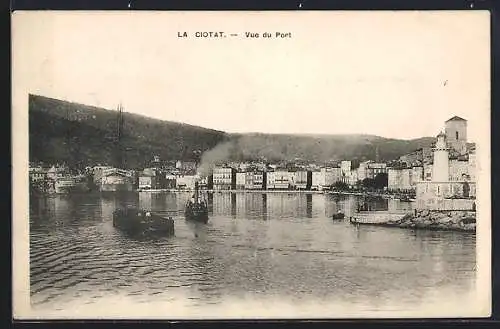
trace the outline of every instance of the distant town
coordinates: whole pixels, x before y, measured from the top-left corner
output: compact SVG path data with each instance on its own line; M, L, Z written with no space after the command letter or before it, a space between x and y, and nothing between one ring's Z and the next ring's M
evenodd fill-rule
M185 191L194 190L196 181L200 189L216 191L255 191L264 190L268 191L371 192L402 195L406 198L414 198L419 194L422 200L425 194L440 195L448 199L471 199L475 197L475 143L467 143L467 120L456 116L446 121L444 132L439 133L433 146L428 148L421 148L388 162L372 161L342 160L331 163L311 163L299 159L293 161L270 163L263 159L245 162L231 162L213 163L208 174L203 175L199 170L200 163L195 161L163 160L154 155L149 167L138 170L128 170L102 164L86 168L78 172L62 164L49 164L31 163L29 168L30 188L31 193L67 193L75 190L82 191L152 191L156 190Z

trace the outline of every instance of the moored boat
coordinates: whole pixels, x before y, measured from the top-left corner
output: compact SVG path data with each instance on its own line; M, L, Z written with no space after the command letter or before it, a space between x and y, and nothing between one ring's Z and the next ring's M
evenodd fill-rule
M157 235L166 236L174 234L174 220L170 217L166 218L147 210L135 208L127 208L123 209L119 208L113 212L113 226L133 235Z
M207 223L209 219L208 214L208 208L207 204L204 200L200 200L198 189L198 181L195 184L195 192L191 200L188 201L185 208L185 219L187 220L196 221L200 222Z
M345 214L339 211L339 212L336 213L332 215L333 220L338 220L343 219L345 218Z

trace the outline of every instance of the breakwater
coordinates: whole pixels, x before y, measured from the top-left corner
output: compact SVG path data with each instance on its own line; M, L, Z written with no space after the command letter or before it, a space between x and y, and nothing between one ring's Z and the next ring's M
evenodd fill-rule
M476 228L476 213L473 211L459 211L415 210L414 211L396 215L392 214L375 213L361 213L357 214L350 219L351 223L362 225L371 225L391 227L410 228L418 229L437 230L462 231L475 232Z

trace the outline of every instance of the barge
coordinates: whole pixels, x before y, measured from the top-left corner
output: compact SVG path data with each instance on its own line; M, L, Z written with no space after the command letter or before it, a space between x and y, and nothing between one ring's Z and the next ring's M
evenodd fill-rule
M143 236L147 235L166 236L173 235L175 231L174 228L174 220L170 217L166 218L147 210L135 208L127 208L123 209L118 209L113 212L113 226L129 234Z

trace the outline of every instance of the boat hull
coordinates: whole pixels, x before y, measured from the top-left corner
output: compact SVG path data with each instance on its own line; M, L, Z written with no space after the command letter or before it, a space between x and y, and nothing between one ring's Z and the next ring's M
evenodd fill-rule
M151 235L152 236L167 236L174 235L175 231L174 224L174 220L171 218L166 218L145 210L135 209L124 210L118 209L113 214L113 226L132 235L141 236Z
M185 211L185 219L191 221L195 221L205 223L207 223L209 219L208 214L208 210L206 209L193 209L188 207Z
M335 214L332 216L333 220L341 220L345 218L345 215L342 213L339 213Z

